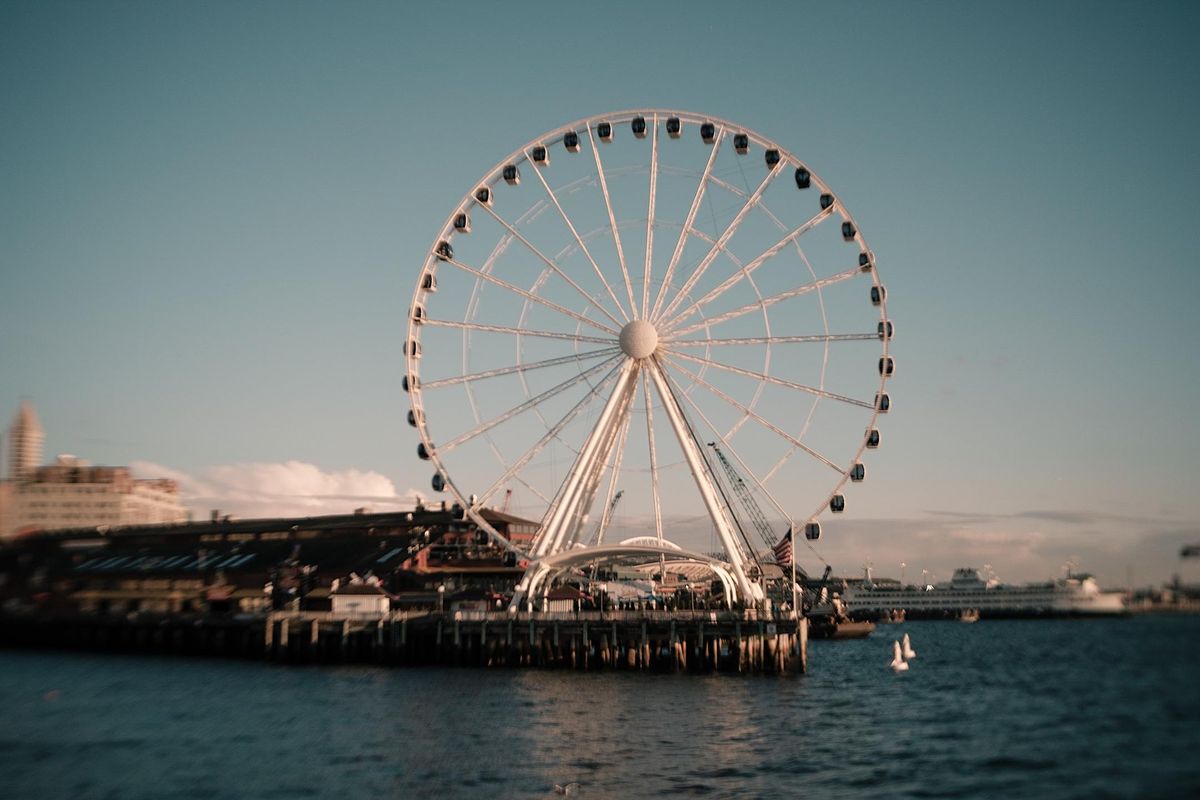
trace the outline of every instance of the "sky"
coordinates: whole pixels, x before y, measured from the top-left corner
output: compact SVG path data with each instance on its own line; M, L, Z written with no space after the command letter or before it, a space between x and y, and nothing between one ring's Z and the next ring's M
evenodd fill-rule
M1189 3L602 3L10 3L0 9L0 415L14 415L22 397L32 401L46 430L46 450L178 479L198 516L215 506L245 516L392 507L428 485L401 388L405 319L420 264L447 215L487 169L522 143L569 120L624 108L682 108L742 122L796 152L836 189L868 236L888 291L888 313L897 324L893 410L879 425L887 437L848 513L828 522L818 552L839 570L947 577L956 565L990 566L1005 581L1052 577L1068 559L1113 586L1200 578L1200 567L1178 560L1180 545L1200 541L1196 399L1200 389L1193 305L1200 289L1190 234L1200 202L1195 43L1200 11Z

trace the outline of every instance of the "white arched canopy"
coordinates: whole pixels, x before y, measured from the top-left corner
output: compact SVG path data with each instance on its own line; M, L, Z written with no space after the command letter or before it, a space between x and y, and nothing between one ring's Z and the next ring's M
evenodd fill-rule
M705 555L686 551L671 543L664 542L664 546L644 544L623 544L560 551L530 564L513 598L512 609L519 609L522 602L545 594L555 578L573 569L586 565L612 563L638 557L657 560L669 555L672 563L686 563L705 567L720 580L731 603L738 601L737 582L730 570L730 564Z

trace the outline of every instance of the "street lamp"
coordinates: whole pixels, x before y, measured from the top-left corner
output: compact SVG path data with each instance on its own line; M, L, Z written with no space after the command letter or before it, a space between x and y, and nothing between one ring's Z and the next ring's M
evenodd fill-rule
M444 605L445 585L440 583L437 588L438 594L438 610L439 614L444 613Z

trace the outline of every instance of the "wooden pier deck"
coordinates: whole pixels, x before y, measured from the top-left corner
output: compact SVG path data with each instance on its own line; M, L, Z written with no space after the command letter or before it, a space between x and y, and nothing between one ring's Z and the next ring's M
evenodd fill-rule
M807 622L789 617L761 618L754 612L672 611L637 611L597 612L394 612L382 615L335 615L329 612L277 611L255 616L27 614L0 616L0 644L253 658L282 663L356 663L497 668L542 668L699 673L717 672L775 674L801 673L807 669Z

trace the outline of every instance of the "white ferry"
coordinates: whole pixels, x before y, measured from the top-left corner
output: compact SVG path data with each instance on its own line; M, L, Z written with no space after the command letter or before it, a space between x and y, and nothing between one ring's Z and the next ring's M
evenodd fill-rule
M1065 577L1052 582L1008 586L995 579L984 581L976 569L960 567L949 582L924 586L876 585L868 574L863 583L846 587L841 596L853 618L869 618L902 610L908 618L923 617L962 618L964 613L976 612L984 617L1029 616L1104 616L1128 613L1123 592L1102 591L1092 575L1067 573Z

